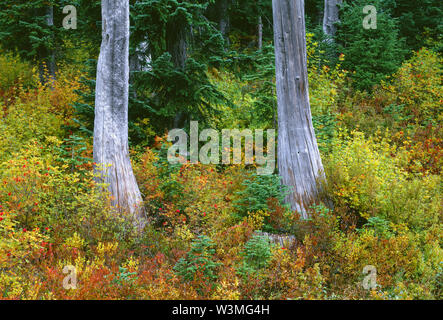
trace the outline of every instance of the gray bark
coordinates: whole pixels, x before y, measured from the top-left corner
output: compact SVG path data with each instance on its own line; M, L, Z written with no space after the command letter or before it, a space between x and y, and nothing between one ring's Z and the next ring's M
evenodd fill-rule
M263 25L262 18L263 17L259 16L258 21L258 49L261 50L263 46Z
M94 140L94 161L100 166L106 166L100 170L101 181L109 185L108 189L112 197L112 204L118 208L120 212L130 213L138 227L142 228L145 223L141 195L132 168L129 155L128 138L128 102L129 80L129 0L102 0L102 41L97 69L95 109Z
M150 65L152 60L151 56L149 53L149 46L148 41L143 41L137 46L136 51L131 57L130 55L130 71L132 72L149 71L152 69Z
M230 26L230 22L228 10L229 10L230 1L228 0L220 0L218 1L219 19L219 27L220 31L224 38L227 46L229 46L229 39L228 34Z
M340 21L339 20L339 6L342 2L342 0L325 0L324 10L323 25L323 32L327 35L331 37L333 37L334 36L336 32L336 28L335 24Z
M304 12L304 0L273 0L274 34L276 62L276 77L278 108L278 166L283 185L293 188L285 200L291 205L292 209L298 211L303 217L307 219L307 209L313 204L317 202L318 196L318 180L323 178L323 168L313 127L309 99L307 69L306 42Z
M41 61L39 69L39 73L40 81L43 84L50 82L52 83L56 78L56 70L55 55L54 50L50 49L51 50L44 50L45 52L40 56ZM54 27L54 15L53 6L48 6L45 10L46 19L46 23L48 27Z
M258 231L254 233L259 236L264 237L267 239L270 244L274 244L279 246L280 247L289 248L287 249L292 248L296 246L297 242L296 236L286 235L273 234L262 232L258 232Z
M207 7L206 15L211 21L215 21L218 25L218 29L222 35L224 39L226 47L229 47L229 38L228 34L230 29L230 22L229 9L233 0L217 0Z

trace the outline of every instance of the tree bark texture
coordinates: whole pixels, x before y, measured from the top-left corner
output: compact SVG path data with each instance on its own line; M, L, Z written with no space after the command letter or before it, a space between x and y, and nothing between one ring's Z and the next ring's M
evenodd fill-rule
M40 82L43 84L54 81L56 78L56 68L55 53L53 49L44 49L40 50L39 57L40 60L39 73ZM54 25L54 11L53 6L48 6L44 8L44 12L46 19L46 25L51 29Z
M323 168L313 127L309 99L307 68L306 45L304 10L304 0L273 0L274 35L276 63L276 78L278 109L278 164L279 172L282 178L282 183L292 189L286 200L291 205L292 209L298 211L303 217L307 219L307 209L313 204L317 202L318 196L318 180L323 178Z
M142 42L136 47L136 50L133 55L132 54L129 58L130 68L130 72L150 71L151 56L149 53L149 45L147 40Z
M333 37L334 36L336 32L336 28L335 24L339 21L339 6L342 2L342 0L325 0L324 10L323 25L323 30L325 34L331 37Z
M229 11L230 0L220 0L216 2L218 3L217 4L219 16L219 29L223 36L226 42L226 45L229 46L229 39L228 35L230 26Z
M185 18L178 16L168 22L167 27L166 33L167 51L171 54L172 60L176 68L183 69L185 68L187 57L187 40L189 32L189 27L187 22Z
M263 17L259 16L258 21L258 49L261 50L262 50L263 46L263 25L262 18Z
M134 218L137 226L142 227L144 221L142 205L142 198L132 168L129 155L128 138L128 102L129 80L129 0L102 0L102 41L97 69L95 109L94 140L94 160L101 168L101 178L103 182L109 184L109 190L112 197L112 204L122 212L129 212Z

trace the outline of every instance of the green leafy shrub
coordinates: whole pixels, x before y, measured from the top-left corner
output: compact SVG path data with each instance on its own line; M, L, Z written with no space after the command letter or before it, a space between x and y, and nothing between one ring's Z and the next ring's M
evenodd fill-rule
M36 71L29 62L24 62L16 55L12 53L4 53L0 48L0 92L8 89L15 85L19 85L23 87L27 87L32 86L37 84L37 79L35 71Z
M57 159L60 163L68 165L72 174L77 168L85 165L91 163L92 159L84 156L88 148L87 144L84 138L76 135L72 135L65 139L62 145L56 148L59 154L59 158Z
M388 221L381 217L376 216L374 217L370 217L367 223L363 226L367 229L371 229L374 230L376 235L382 238L389 238L392 234L391 226L389 222L390 221Z
M253 174L253 176L243 182L244 190L236 193L237 199L234 203L239 214L243 217L249 212L253 212L261 210L266 210L268 207L268 200L273 198L278 200L282 204L286 194L286 188L281 185L280 177L277 175L261 175Z
M393 19L388 7L384 1L376 0L371 3L377 8L377 28L368 30L362 27L363 9L369 3L365 0L359 0L355 1L344 1L340 13L340 23L337 30L337 37L340 52L346 56L342 66L347 70L354 71L351 75L354 87L360 90L371 90L374 85L377 84L387 76L395 72L401 64L402 60L405 55L404 42L399 36L399 30L397 25L397 21Z
M377 136L365 138L363 133L354 132L349 136L341 134L335 139L332 152L325 162L325 168L328 179L328 189L334 200L336 212L355 215L366 220L372 217L378 216L396 224L405 224L409 227L417 230L421 230L438 223L442 219L441 204L441 177L436 175L419 175L409 174L402 168L406 165L407 155L403 149L391 144L389 138Z
M243 258L243 263L237 272L241 275L246 276L253 273L257 272L262 269L267 267L270 260L272 256L271 250L271 246L268 239L264 236L254 235L244 246L243 252L241 254Z
M127 268L121 267L119 267L119 271L115 276L112 281L114 283L121 286L125 285L127 283L134 284L136 280L137 276L136 278L137 273L135 272L129 272Z
M199 283L199 290L208 289L210 290L214 288L215 281L217 280L217 269L222 265L215 261L215 244L208 236L199 236L197 239L193 240L191 250L186 255L186 257L180 259L174 267L174 270L177 275L182 277L186 281Z
M388 103L396 105L402 106L401 110L395 110L398 116L404 117L407 123L415 123L423 126L440 124L443 119L442 94L443 96L442 71L443 59L436 53L425 48L418 51L408 60L404 62L396 73L391 77L391 81L387 82L382 82L382 86L385 91L384 96Z

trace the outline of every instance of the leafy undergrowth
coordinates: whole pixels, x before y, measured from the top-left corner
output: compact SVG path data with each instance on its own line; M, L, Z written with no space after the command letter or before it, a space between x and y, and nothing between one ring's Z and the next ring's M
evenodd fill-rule
M52 89L33 83L28 66L16 63L13 56L1 57L0 79L8 79L0 89L0 235L0 298L5 299L441 299L443 275L441 169L442 162L441 111L441 82L436 81L441 65L437 57L424 48L400 69L391 82L378 88L372 96L346 89L345 74L337 71L310 69L312 84L313 113L328 181L324 189L333 209L320 205L312 208L309 220L303 220L283 204L284 191L280 191L278 176L261 177L243 166L170 165L166 159L167 144L163 138L156 139L156 145L133 155L135 173L145 200L149 224L140 235L133 228L131 222L111 208L103 186L94 182L91 159L92 149L90 138L72 134L74 114L72 103L81 99L75 91L81 88L78 75L60 76ZM295 240L283 247L257 235L256 230L293 236ZM75 266L77 274L77 290L67 290L63 288L64 266ZM363 289L364 269L368 264L377 268L377 287L370 290Z

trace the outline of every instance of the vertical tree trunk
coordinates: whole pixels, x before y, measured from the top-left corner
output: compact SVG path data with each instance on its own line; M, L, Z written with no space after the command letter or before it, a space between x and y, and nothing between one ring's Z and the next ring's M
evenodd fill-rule
M261 50L263 46L263 25L262 18L263 17L259 16L258 21L258 49Z
M172 62L177 69L184 70L186 65L188 45L187 46L187 41L190 30L190 28L187 22L184 17L178 16L168 22L167 27L166 34L167 50L170 54L172 58ZM183 112L178 112L175 117L173 121L173 128L180 128L186 122L187 114Z
M229 11L229 4L230 6L229 0L219 0L218 3L219 24L219 29L223 36L225 40L226 46L229 47L229 39L228 34L230 26Z
M134 79L133 77L135 72L146 72L152 70L150 65L151 61L151 56L149 53L149 48L148 41L143 41L138 44L134 53L129 56L129 61L130 77L129 81L132 86L134 83ZM137 92L135 88L132 92L132 97L137 99Z
M283 184L293 188L285 200L306 219L308 208L318 200L318 179L323 177L323 168L312 123L308 89L307 66L304 9L304 0L273 0L274 34L276 62L276 76L278 107L278 166Z
M39 73L40 81L43 84L54 81L56 77L56 71L55 54L53 49L45 49L41 51L39 59L40 59ZM49 28L52 28L54 25L54 17L53 6L49 6L45 8L46 23Z
M187 57L187 39L189 31L189 26L187 22L184 17L178 16L168 22L166 30L166 37L167 51L171 54L173 62L176 68L183 69L185 68Z
M330 37L334 36L336 32L336 28L335 24L339 21L339 6L342 2L342 0L325 0L324 10L323 25L323 29L324 33Z
M142 203L142 199L132 168L129 156L128 137L128 102L129 80L129 0L102 0L102 41L97 69L94 132L94 161L100 166L105 166L101 172L102 181L109 184L109 190L112 197L112 202L121 212L128 212L132 215L137 226L142 229L144 222Z
M133 55L130 56L129 60L130 68L130 72L133 72L148 71L151 69L150 65L152 58L151 60L151 56L149 53L149 44L147 40L145 40L138 44L135 51Z
M207 9L206 15L211 21L215 21L218 25L218 29L224 38L226 47L229 47L229 39L228 35L230 27L230 21L229 10L232 0L216 0L215 2L210 4Z

